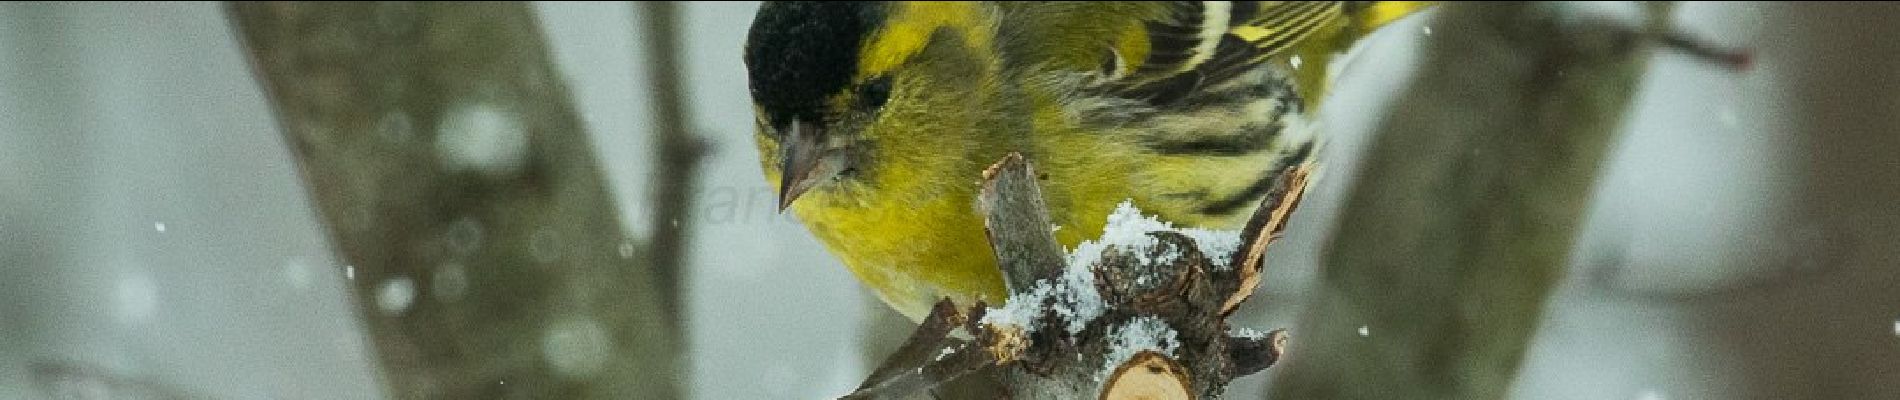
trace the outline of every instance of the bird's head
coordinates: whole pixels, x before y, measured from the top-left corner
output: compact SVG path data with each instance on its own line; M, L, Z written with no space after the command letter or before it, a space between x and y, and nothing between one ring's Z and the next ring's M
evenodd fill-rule
M879 184L889 170L929 163L925 160L955 151L942 147L959 145L958 140L969 140L980 113L978 87L989 79L994 65L986 50L991 36L982 25L981 8L973 3L843 2L766 2L760 8L748 34L744 55L756 124L755 139L766 178L778 184L778 207L782 212L800 198L840 191L842 187Z

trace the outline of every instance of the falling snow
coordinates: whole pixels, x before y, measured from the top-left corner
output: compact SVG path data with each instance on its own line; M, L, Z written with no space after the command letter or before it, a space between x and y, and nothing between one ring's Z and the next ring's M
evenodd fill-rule
M132 273L121 277L117 282L114 289L114 295L116 302L116 314L121 322L131 323L144 322L150 319L155 313L158 307L158 290L156 285L149 276L138 273Z
M529 138L527 128L518 115L497 104L483 102L472 104L461 104L450 109L438 127L436 145L439 160L452 170L474 170L493 175L505 174L520 170L527 162L529 151Z
M1718 112L1718 119L1720 124L1725 127L1732 128L1736 128L1741 126L1740 117L1738 111L1733 107L1723 107Z
M414 282L408 278L399 277L385 281L378 287L375 297L376 304L381 311L388 314L397 314L407 310L413 303L416 296L416 291Z
M437 300L448 302L460 300L468 288L468 280L464 267L457 263L450 263L442 266L433 272L433 276L431 280L431 291Z
M612 342L605 329L595 320L588 318L568 318L553 323L544 331L541 346L544 358L558 375L575 379L584 379L592 377L613 357Z
M307 289L311 287L313 276L312 266L306 261L300 258L294 258L287 260L283 267L283 271L286 280L293 288L300 289Z
M483 232L480 223L469 217L464 217L451 224L444 238L452 254L458 256L466 256L471 254L479 247L483 237Z
M406 141L413 136L413 122L407 113L398 111L386 114L379 120L376 129L379 135L386 140L393 142L401 142Z
M623 259L630 259L635 255L634 253L636 249L634 243L629 239L624 239L619 244L617 250L619 256Z

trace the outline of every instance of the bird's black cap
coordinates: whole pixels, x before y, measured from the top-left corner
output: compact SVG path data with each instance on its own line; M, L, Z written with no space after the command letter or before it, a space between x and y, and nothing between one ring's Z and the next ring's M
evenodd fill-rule
M745 52L750 92L755 102L763 108L771 125L780 129L792 119L818 120L826 97L839 92L848 86L857 68L861 50L866 38L875 30L883 17L886 5L882 2L809 2L766 2L761 6L749 31Z

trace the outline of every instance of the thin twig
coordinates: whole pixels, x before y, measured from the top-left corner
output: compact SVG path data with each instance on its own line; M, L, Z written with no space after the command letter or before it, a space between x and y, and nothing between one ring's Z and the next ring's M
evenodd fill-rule
M660 289L668 303L665 310L672 320L679 321L683 311L678 301L684 298L683 287L684 254L690 245L689 229L684 221L691 221L690 197L696 188L696 172L706 147L703 141L694 136L688 127L691 120L690 110L685 106L679 62L677 4L670 1L639 2L645 16L642 33L647 44L648 81L652 88L652 96L649 100L654 107L657 164L653 201L654 209L650 223L654 232L649 249L653 266L652 273L659 276Z

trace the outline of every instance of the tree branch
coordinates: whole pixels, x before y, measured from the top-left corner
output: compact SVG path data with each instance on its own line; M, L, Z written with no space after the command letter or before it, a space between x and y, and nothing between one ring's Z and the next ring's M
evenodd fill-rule
M1062 248L1054 236L1034 170L1019 154L1013 153L984 172L984 185L979 203L981 211L985 213L986 232L993 244L993 251L1005 274L1005 281L1011 293L1026 292L1036 281L1054 278L1060 274L1064 265Z
M668 315L681 316L683 311L678 301L685 298L682 289L685 251L690 245L689 229L679 221L691 219L689 201L696 188L696 176L700 160L706 151L708 144L691 134L688 122L691 116L681 89L683 79L679 65L679 47L676 3L669 1L639 2L646 16L641 33L648 43L648 82L653 85L652 102L655 108L657 145L655 157L658 161L654 200L655 212L650 223L654 229L651 250L652 273L656 273Z
M589 143L528 6L523 3L396 3L232 2L226 8L266 92L340 258L349 264L337 272L349 277L391 398L673 398L680 397L679 324L669 296L672 277L653 273L626 238Z
M1128 206L1116 211L1101 241L1085 243L1067 256L1054 241L1032 165L1013 153L984 172L984 189L979 198L992 246L1010 286L1010 302L995 310L979 304L966 314L947 300L941 301L907 343L887 359L848 399L904 399L941 389L954 389L971 398L1058 399L1091 398L1186 398L1219 395L1231 379L1262 370L1277 361L1285 346L1284 333L1230 332L1224 318L1258 282L1259 259L1302 192L1307 170L1297 165L1277 172L1276 189L1255 213L1260 216L1244 232L1227 232L1243 243L1231 254L1202 254L1202 240L1218 240L1207 233L1176 231ZM969 338L950 335L959 325ZM1240 265L1217 263L1216 259L1238 261Z
M1556 3L1450 3L1443 6L1414 84L1391 106L1392 114L1380 125L1327 252L1317 297L1301 324L1300 351L1288 359L1272 395L1277 399L1501 399L1509 388L1550 289L1561 275L1595 178L1640 76L1652 30L1578 18Z

